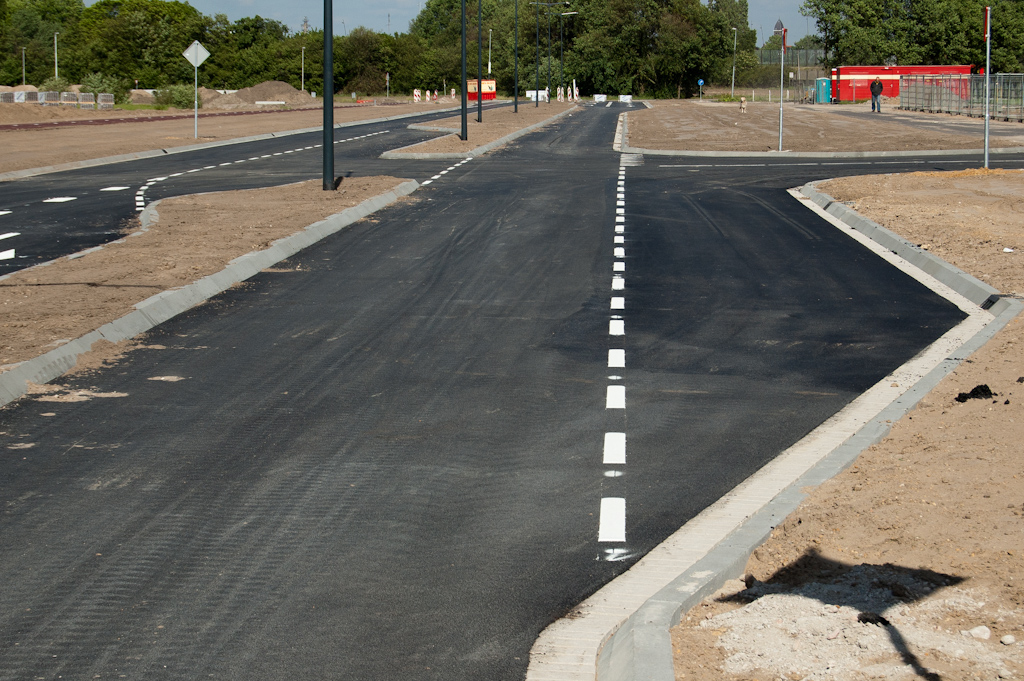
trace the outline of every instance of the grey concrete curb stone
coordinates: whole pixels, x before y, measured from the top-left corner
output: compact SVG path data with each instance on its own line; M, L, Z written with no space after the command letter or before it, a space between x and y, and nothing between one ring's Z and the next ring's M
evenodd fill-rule
M158 325L242 281L378 210L415 191L420 185L414 181L408 181L389 191L329 217L287 237L277 240L267 249L246 254L235 259L224 269L181 288L159 293L135 305L134 311L102 326L98 329L33 359L22 362L10 370L0 374L0 407L9 403L27 393L27 382L42 384L57 378L75 366L79 355L89 351L97 340L106 340L114 343L133 337ZM155 204L146 209L145 225L156 218Z
M965 359L981 347L1024 309L1024 303L1016 299L1000 297L996 290L912 244L817 190L810 182L799 191L850 227L866 235L993 314L995 318L900 397L752 516L704 557L647 601L607 640L599 653L596 676L599 681L675 681L670 629L679 623L683 615L721 587L727 581L741 575L752 552L768 538L772 530L797 508L807 495L804 491L832 478L852 464L863 450L880 441L889 433L891 426L907 413Z
M401 149L407 149L418 145L419 143L398 149L385 152L379 158L386 159L443 160L456 160L479 156L533 131L555 120L576 110L578 105L542 121L505 136L464 153L403 153ZM433 129L443 131L442 127Z
M313 127L273 133L267 133L215 142L203 143L164 149L158 149L60 164L49 166L0 173L0 182L64 171L99 166L218 147L321 131L323 127ZM334 129L389 121L425 115L429 113L442 113L458 109L448 108L429 112L403 114L387 117L335 124Z

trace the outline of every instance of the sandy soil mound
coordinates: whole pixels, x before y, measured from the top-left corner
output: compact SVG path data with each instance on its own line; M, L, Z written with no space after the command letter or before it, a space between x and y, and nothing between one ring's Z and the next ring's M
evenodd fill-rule
M267 81L251 87L238 90L234 95L239 99L251 105L258 101L283 101L292 106L301 105L310 105L316 102L311 96L282 81Z
M132 104L153 104L155 101L155 96L146 90L138 90L132 89L130 95Z

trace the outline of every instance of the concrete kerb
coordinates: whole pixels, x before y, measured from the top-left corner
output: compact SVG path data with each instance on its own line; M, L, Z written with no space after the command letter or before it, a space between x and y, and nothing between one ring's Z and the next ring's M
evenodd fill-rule
M321 131L322 127L307 128L235 138L227 140L145 151L73 162L23 170L0 173L0 182L31 177L39 175L137 160L218 147ZM391 121L437 113L444 113L459 109L455 107L420 113L413 113L335 124L334 129Z
M843 158L860 159L918 157L981 156L985 153L983 149L932 150L908 151L852 151L848 152L772 151L763 152L747 151L701 151L650 149L629 146L628 136L628 111L620 114L623 128L621 151L625 153L634 153L653 156L709 158L723 158L798 159L838 159ZM990 155L1024 155L1024 147L990 149Z
M520 137L526 135L560 117L574 111L579 107L577 105L552 116L544 120L498 139L482 145L467 152L451 153L433 153L403 152L404 149L410 149L422 143L420 143L385 152L379 157L383 159L444 160L456 160L483 155L488 152ZM433 128L442 132L445 128Z
M294 234L277 240L267 249L246 254L231 261L224 269L181 288L159 293L135 305L135 310L47 353L21 363L0 375L0 406L10 403L27 393L28 382L40 384L53 380L74 367L79 356L89 351L95 341L104 340L114 343L131 338L160 324L311 245L411 193L420 186L416 181L408 181L391 190L311 225ZM158 218L156 201L143 212L147 226Z
M726 581L740 576L752 552L768 538L772 530L798 507L807 496L805 491L833 477L852 464L863 450L885 437L893 424L913 408L965 359L982 346L1024 309L1024 302L1001 296L994 289L860 215L808 184L793 193L825 210L849 229L864 235L880 246L931 275L978 307L989 310L990 320L961 341L907 390L884 406L849 438L841 442L769 501L754 511L739 525L677 577L645 601L615 629L607 634L598 649L593 677L601 681L675 681L670 631L684 614L722 586ZM545 678L544 673L536 673L531 678Z

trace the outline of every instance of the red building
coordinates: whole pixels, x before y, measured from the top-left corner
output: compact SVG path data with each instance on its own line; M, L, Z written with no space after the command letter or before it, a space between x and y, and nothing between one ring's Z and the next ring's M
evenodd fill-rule
M971 66L944 65L940 66L931 66L845 66L832 69L831 90L833 101L853 102L870 99L870 83L878 76L883 84L883 97L897 97L899 93L900 75L932 75L971 74Z

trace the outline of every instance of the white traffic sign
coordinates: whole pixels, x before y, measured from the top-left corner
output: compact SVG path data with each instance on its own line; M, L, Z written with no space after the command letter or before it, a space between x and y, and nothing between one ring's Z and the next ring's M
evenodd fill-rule
M196 68L200 65L210 56L210 52L198 41L194 41L183 53L183 56Z

